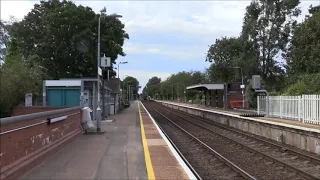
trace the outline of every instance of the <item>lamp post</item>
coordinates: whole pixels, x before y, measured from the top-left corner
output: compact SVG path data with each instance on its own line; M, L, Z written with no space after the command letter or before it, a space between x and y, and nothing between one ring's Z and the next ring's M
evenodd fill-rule
M97 66L98 71L97 78L97 88L98 88L97 92L98 96L96 113L97 125L97 131L100 132L101 130L101 116L100 99L100 77L99 73L100 67L100 63L101 59L100 54L100 22L102 14L99 16L98 23L98 37L97 54ZM123 17L121 15L114 14L112 15L108 16L110 17L119 18Z
M118 69L117 67L118 71L118 79L119 77L119 65L122 64L127 64L129 62L126 61L124 62L119 62L118 65Z
M243 110L245 107L245 99L244 88L246 87L244 87L243 72L242 67L233 67L236 69L240 69L241 73L242 85L241 86L243 98L242 104Z
M128 92L129 102L132 98L133 90L132 86L133 88L133 85L129 85L129 92L128 90L129 94Z

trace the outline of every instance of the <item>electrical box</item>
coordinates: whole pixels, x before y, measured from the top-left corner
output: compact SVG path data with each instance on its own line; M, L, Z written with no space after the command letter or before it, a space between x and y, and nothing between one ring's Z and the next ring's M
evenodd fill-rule
M26 93L25 96L25 106L27 107L32 106L32 93Z
M260 89L261 87L261 79L260 75L253 75L252 78L252 88L255 89Z

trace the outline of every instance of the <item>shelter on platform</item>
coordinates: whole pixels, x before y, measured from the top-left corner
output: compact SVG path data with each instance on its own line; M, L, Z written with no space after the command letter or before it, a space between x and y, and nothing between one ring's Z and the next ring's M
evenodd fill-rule
M215 84L213 83L203 84L199 84L186 87L186 90L194 90L203 91L205 96L205 106L209 106L223 108L230 108L228 107L234 108L234 106L235 102L238 106L239 102L241 107L242 99L242 92L240 87L241 83L237 82L233 82L231 83L219 83Z
M194 90L203 91L205 96L204 100L205 102L205 106L219 107L221 108L225 107L224 104L224 99L222 99L226 96L224 96L225 84L197 84L199 85L194 85L186 87L187 90Z
M97 78L69 78L71 79L49 80L45 80L43 84L43 106L63 106L68 107L73 106L90 107L93 111L93 119L95 119L96 115L98 92L97 93L98 82ZM106 117L111 114L110 111L110 106L109 102L111 98L112 89L108 87L104 81L107 81L101 79L100 82L101 86L100 105L102 109L102 118Z

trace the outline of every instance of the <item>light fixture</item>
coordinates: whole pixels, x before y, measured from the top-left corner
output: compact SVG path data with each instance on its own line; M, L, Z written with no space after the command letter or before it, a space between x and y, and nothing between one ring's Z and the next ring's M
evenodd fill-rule
M68 116L59 116L61 117L52 118L48 118L48 124L54 123L60 121L67 119Z

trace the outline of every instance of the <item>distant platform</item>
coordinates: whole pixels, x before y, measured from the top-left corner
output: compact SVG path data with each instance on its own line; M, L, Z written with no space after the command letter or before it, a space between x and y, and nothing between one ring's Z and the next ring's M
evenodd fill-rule
M170 102L166 101L156 101L161 103L169 108L175 109L193 115L208 119L214 122L222 124L231 128L237 129L270 139L299 148L310 152L315 153L320 155L320 125L303 123L298 121L293 120L289 120L277 118L255 117L247 117L239 116L244 113L242 112L223 110L208 107L204 107L181 103Z

